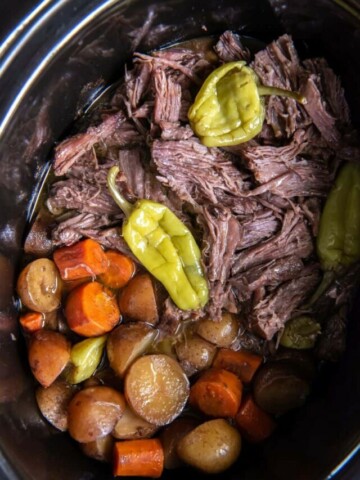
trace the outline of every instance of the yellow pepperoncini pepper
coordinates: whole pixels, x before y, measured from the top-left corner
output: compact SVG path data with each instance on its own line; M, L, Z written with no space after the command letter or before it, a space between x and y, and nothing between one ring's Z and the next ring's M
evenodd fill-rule
M265 118L265 108L264 101L261 97L265 95L279 95L291 97L301 103L305 103L305 98L295 92L273 87L268 87L261 85L259 79L254 70L249 67L242 60L225 64L216 69L208 76L197 95L194 103L188 112L188 116L192 129L205 146L212 147L233 146L248 141L260 132Z
M201 267L201 254L196 242L189 229L164 205L148 200L138 200L134 206L124 199L116 188L115 180L119 171L119 167L112 167L108 174L107 182L110 193L127 217L123 224L122 235L132 252L149 272L163 284L175 304L182 310L193 310L204 306L208 300L208 286Z
M101 360L107 338L104 334L103 336L86 339L74 345L71 350L70 358L72 366L67 376L67 382L74 384L81 383L93 375Z
M317 338L321 333L321 326L311 317L304 315L289 320L286 324L280 340L281 345L288 348L299 349L309 349L314 347Z
M321 263L322 269L328 271L333 270L337 271L343 267L347 267L360 259L360 166L356 163L346 163L341 169L337 177L334 185L327 198L320 220L319 231L317 239L317 250Z

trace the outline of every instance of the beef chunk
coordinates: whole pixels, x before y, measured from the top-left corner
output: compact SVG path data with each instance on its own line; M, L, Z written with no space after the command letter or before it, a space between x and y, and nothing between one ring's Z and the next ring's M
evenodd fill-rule
M304 267L303 261L295 255L290 255L284 258L280 258L252 268L231 278L229 281L236 293L237 298L241 301L245 301L250 299L253 292L265 286L276 286L285 281L297 278L302 271Z
M239 242L239 223L232 214L228 210L216 208L204 208L200 217L204 230L204 237L203 258L206 266L207 278L210 285L209 303L206 308L211 318L215 320L220 319L222 310L227 300L227 295L230 287L226 285L232 267L233 257L236 247Z
M250 59L250 51L242 45L239 35L236 34L230 31L225 31L220 37L214 48L215 51L220 59L224 62L229 62L241 60L245 61L248 63Z
M232 269L232 276L240 272L245 272L250 268L267 262L276 259L282 258L289 255L296 255L300 258L307 258L313 251L313 241L309 232L304 222L304 218L298 211L290 210L285 214L281 230L280 232L266 241L249 248L237 254Z
M95 127L89 127L87 131L69 138L60 143L56 148L55 153L54 166L54 171L56 175L64 175L73 164L84 155L88 153L97 144L108 147L115 145L119 147L143 142L135 128L126 120L124 113L120 112L110 115L99 125Z
M250 326L253 332L268 340L272 339L274 335L278 332L291 317L293 311L306 300L313 291L319 282L320 278L319 270L317 265L310 265L303 269L301 275L294 279L283 283L275 290L267 295L261 300L255 304L250 315Z

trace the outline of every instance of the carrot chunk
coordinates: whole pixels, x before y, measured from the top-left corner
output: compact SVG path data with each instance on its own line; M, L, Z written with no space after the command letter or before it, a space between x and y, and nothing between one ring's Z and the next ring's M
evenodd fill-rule
M125 286L132 277L135 271L135 265L132 259L116 251L110 250L105 252L108 262L108 267L106 271L99 276L99 280L107 286L114 289L119 289Z
M27 314L21 315L19 320L21 325L25 331L31 333L42 329L45 323L44 316L42 313L36 312L28 312Z
M233 373L223 369L211 368L203 373L196 383L191 387L189 400L191 405L197 408L207 415L215 417L235 417L240 406L242 394L242 384L239 378Z
M108 267L108 260L102 248L99 243L91 239L86 239L69 246L56 249L53 255L53 258L63 280L75 280L88 277L94 277L105 272Z
M262 357L260 356L244 350L234 351L230 349L223 348L218 351L213 363L213 367L225 369L235 374L245 383L250 383L255 373L261 364L262 362Z
M144 477L159 478L162 474L164 466L164 456L162 444L159 439L141 439L137 440L130 440L118 442L115 443L114 452L114 467L113 471L115 476L139 476Z
M117 303L116 297L102 285L97 282L90 282L81 285L70 292L65 305L65 315L70 329L82 336L90 337L102 335L112 330L119 321L120 313Z
M258 443L264 440L270 436L276 427L276 424L270 415L260 408L254 401L251 395L248 395L246 399L243 402L235 418L236 424L243 435L250 443Z

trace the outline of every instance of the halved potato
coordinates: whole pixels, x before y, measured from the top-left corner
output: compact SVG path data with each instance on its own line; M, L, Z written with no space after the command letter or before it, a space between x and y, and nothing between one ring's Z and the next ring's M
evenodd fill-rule
M184 416L176 419L161 432L160 439L163 445L164 453L164 467L167 469L174 469L183 465L183 461L179 457L177 453L177 445L182 438L199 425L199 420L194 417L188 416Z
M150 423L140 417L135 413L132 410L129 406L127 406L122 416L117 423L112 433L113 436L118 439L126 440L144 438L148 438L152 436L158 430L157 426Z
M106 436L98 438L91 442L85 443L81 443L80 446L84 454L99 461L106 462L110 463L112 460L114 443L115 443L114 439L111 434L106 435Z
M64 381L58 380L53 383L53 384L46 388L40 386L36 391L36 398L38 406L42 414L50 424L51 424L56 428L62 431L66 431L68 424L68 411L67 411L70 401L78 389Z
M217 350L216 346L200 337L199 335L195 334L189 337L186 337L176 345L176 353L180 363L186 374L190 376L197 372L202 370L211 366L214 357Z
M149 274L145 273L143 274L139 274L132 278L119 295L119 307L123 316L131 320L145 322L151 325L156 325L159 319L155 288L152 280Z
M303 405L310 392L310 383L299 368L292 362L280 361L266 363L259 369L255 377L253 385L253 391L254 399L260 408L271 414L283 414L288 411Z
M197 328L197 333L203 338L219 347L230 347L232 343L236 340L237 336L238 336L239 326L238 322L235 316L229 313L224 312L220 321L215 321L210 318L207 318L200 321Z
M169 424L172 421L181 413L187 401L189 394L189 381L179 363L169 356L161 354L153 355L146 355L139 358L133 363L129 369L125 379L125 396L132 409L142 418L151 423L160 426Z
M45 387L49 387L61 373L69 362L70 356L71 344L63 334L49 330L39 330L32 335L28 352L29 363L33 374L40 384Z
M46 258L41 258L32 262L25 267L20 274L17 283L17 290L22 302L28 309L42 313L47 313L55 310L60 306L61 298L62 283L59 272L54 262Z
M158 332L149 325L142 323L128 323L126 324L121 324L112 331L107 340L107 353L110 365L114 372L122 378L129 366L141 355L147 350L154 341L158 333Z
M104 386L96 386L84 389L77 393L72 399L69 405L68 412L68 429L71 437L81 443L87 443L110 434L121 417L125 409L125 403L124 396L119 392L112 388Z

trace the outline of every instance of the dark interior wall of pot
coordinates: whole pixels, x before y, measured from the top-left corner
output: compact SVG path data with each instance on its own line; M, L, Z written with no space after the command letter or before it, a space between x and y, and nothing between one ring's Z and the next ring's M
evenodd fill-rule
M0 152L0 279L0 451L0 463L8 478L34 480L65 478L69 480L111 478L110 469L83 457L73 442L47 425L38 414L33 395L33 385L24 358L25 349L16 325L16 312L12 298L13 286L26 219L31 206L35 186L41 181L46 160L50 158L54 142L66 134L73 121L102 88L121 75L125 63L134 49L142 51L196 36L219 33L228 28L268 41L286 30L293 34L301 51L305 54L325 55L343 79L354 118L359 126L359 91L354 72L359 71L359 30L350 14L343 11L330 0L311 0L286 2L282 0L206 1L171 0L152 3L144 0L124 1L69 0L47 2L41 13L22 33L5 55L5 68L0 90L0 120L4 119ZM324 373L321 383L305 408L294 415L292 421L259 453L245 452L236 468L228 476L237 478L240 470L244 479L323 479L358 442L360 427L360 360L357 342L360 337L360 323L353 320L360 317L359 297L350 322L349 348L339 364Z

